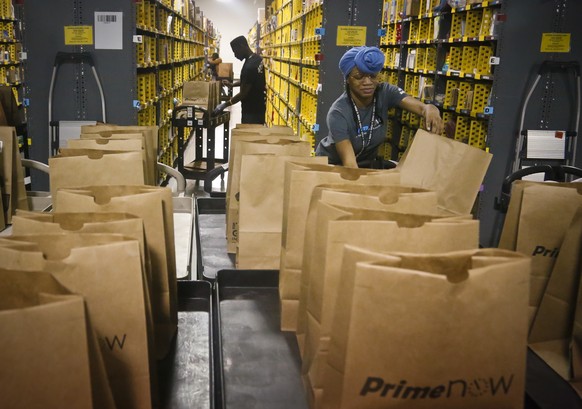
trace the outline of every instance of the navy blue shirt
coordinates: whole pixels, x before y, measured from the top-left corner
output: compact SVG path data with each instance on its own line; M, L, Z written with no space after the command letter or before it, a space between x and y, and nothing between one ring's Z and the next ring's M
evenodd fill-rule
M241 84L250 85L251 87L250 91L241 102L242 123L252 123L263 124L265 121L266 104L265 99L265 75L262 58L258 55L254 53L245 59L241 72L240 80Z
M330 164L341 165L342 163L334 143L349 139L352 143L358 164L368 162L376 157L379 146L386 140L386 134L388 114L389 109L399 104L407 95L401 88L387 83L378 84L375 118L372 125L372 134L369 144L363 148L363 141L361 136L358 132L358 125L354 117L352 104L345 91L332 105L327 116L328 135L319 142L316 148L316 156L328 156ZM363 129L370 126L373 106L358 109ZM366 142L369 135L369 128L366 134Z

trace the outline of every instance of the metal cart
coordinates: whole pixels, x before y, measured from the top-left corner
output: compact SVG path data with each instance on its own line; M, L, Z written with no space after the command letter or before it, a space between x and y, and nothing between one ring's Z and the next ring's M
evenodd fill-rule
M212 181L219 176L224 180L224 174L228 169L229 139L229 129L230 113L226 111L217 116L211 116L209 112L199 107L188 105L184 105L174 108L172 115L172 125L177 128L178 148L177 167L180 173L187 179L204 180L204 191L213 196L224 196L224 192L212 192ZM185 128L193 128L195 144L195 161L184 165L184 153L191 139L190 135L185 139ZM222 158L216 158L215 145L215 129L223 124L223 153ZM204 142L206 142L206 155L203 154ZM206 129L206 141L202 137Z
M578 61L563 62L551 61L545 61L540 65L535 79L528 91L520 115L519 135L516 142L515 153L512 166L512 173L518 172L523 165L527 166L548 164L553 165L559 165L574 166L576 157L577 143L577 133L580 122L581 94L580 65ZM542 77L549 73L558 73L573 74L576 92L576 106L574 128L561 130L526 130L524 125L529 102Z
M106 110L105 99L103 89L91 54L87 52L72 53L66 52L57 52L54 62L49 90L48 105L48 113L50 134L49 149L49 157L54 156L58 151L62 144L60 128L60 121L54 119L53 116L54 91L57 80L60 67L64 64L88 64L92 72L99 90L102 115L102 122L106 124ZM79 122L79 126L94 123L96 121L75 121Z

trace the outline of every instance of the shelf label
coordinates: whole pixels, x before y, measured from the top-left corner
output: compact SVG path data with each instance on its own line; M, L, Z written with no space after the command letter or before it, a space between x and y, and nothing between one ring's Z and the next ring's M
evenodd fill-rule
M540 50L542 52L546 52L551 53L555 52L560 53L567 53L571 51L570 42L571 33L542 33L542 38Z
M93 26L84 26L64 26L64 33L65 45L93 45Z
M96 11L94 14L95 24L95 49L104 49L119 50L123 49L123 34L122 30L123 26L123 13L119 12L100 12Z
M367 26L338 26L337 36L336 43L337 46L364 46L366 42L366 34Z

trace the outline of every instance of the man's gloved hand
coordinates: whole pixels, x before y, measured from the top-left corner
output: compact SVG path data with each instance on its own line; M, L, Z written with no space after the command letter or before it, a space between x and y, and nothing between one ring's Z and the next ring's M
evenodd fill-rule
M212 113L213 116L216 116L222 113L226 107L230 106L230 102L228 101L226 101L222 103L216 106L216 107Z

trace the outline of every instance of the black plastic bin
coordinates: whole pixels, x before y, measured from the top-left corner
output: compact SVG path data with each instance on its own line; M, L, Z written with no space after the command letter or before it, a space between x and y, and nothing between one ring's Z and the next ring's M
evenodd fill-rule
M278 270L220 270L217 275L214 285L215 384L216 388L216 409L226 408L285 409L308 409L306 396L300 377L301 364L298 347L294 333L280 331L280 315L278 291Z
M158 377L161 408L168 409L214 409L213 343L212 318L212 292L210 283L203 281L178 281L178 330L171 350L164 360L158 362Z

